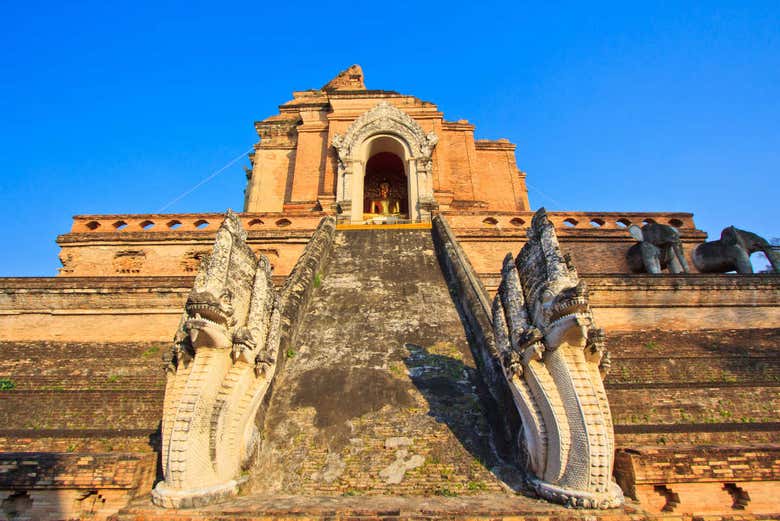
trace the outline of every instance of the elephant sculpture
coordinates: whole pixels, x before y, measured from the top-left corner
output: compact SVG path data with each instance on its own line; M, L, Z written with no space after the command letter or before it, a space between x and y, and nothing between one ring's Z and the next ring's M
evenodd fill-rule
M730 226L722 230L720 239L700 244L693 252L693 263L699 271L705 273L725 273L731 271L736 271L741 274L749 274L754 272L750 260L750 255L755 252L760 251L764 253L769 261L775 273L780 273L780 254L774 250L768 241L756 234Z
M653 274L659 274L667 267L673 273L687 273L689 270L678 231L672 226L655 223L648 223L643 226L631 225L628 230L632 237L639 242L627 250L626 256L630 270L635 273L647 272Z

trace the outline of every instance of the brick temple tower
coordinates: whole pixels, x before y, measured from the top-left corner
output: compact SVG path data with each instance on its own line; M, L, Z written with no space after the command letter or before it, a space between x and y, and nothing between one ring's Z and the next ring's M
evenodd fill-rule
M560 519L777 518L780 483L780 372L780 275L701 273L695 252L707 239L689 213L533 211L512 142L477 138L468 120L448 121L433 103L392 91L367 89L360 66L353 65L320 88L298 91L271 116L254 124L259 138L250 157L243 212L239 213L76 215L70 230L57 238L62 266L56 278L0 278L0 519L171 519L324 517L488 519L523 516ZM685 254L672 260L673 248L651 243L652 228L667 230ZM642 270L649 257L665 271ZM568 510L554 502L590 509Z

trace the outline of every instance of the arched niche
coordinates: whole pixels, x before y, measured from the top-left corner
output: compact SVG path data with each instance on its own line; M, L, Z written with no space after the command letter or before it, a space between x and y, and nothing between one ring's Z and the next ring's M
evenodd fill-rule
M396 213L403 219L409 219L409 192L407 168L402 154L396 151L382 150L368 152L366 161L365 172L363 180L363 209L364 217L368 214L382 214L384 209L381 201L386 200L389 206L388 210L392 213ZM390 139L380 137L371 144L381 145L381 139Z
M377 188L372 181L389 181L392 186L392 197L398 199L399 205L406 211L402 211L408 218L413 214L409 211L415 207L417 197L415 184L411 182L410 172L413 168L412 161L412 152L405 141L394 135L380 133L367 138L361 144L358 154L360 161L360 175L354 177L352 190L353 194L353 207L359 201L359 211L353 221L363 220L364 214L372 211L366 208L366 199L376 199L378 195L371 192ZM372 166L376 166L376 162L384 162L391 168L391 172L380 172L372 171ZM372 174L378 174L378 179L371 179ZM397 186L396 183L403 183L403 186Z
M335 135L332 142L338 156L337 201L342 210L352 222L363 222L365 169L370 158L381 153L392 153L401 159L406 177L409 217L416 220L430 219L431 212L434 207L431 173L431 156L438 139L434 132L426 133L411 117L388 102L382 102L356 119L344 135Z

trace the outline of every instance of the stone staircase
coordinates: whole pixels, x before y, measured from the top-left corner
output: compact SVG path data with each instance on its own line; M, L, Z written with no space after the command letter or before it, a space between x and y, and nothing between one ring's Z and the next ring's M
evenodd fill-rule
M546 501L525 496L489 492L465 496L392 496L370 495L342 496L271 496L253 495L241 496L228 503L212 505L193 510L172 511L149 506L141 500L135 500L117 515L108 519L112 521L169 521L174 519L185 521L283 521L431 521L435 520L466 521L647 521L655 519L659 521L691 521L690 517L650 517L640 510L629 506L609 511L598 511L566 508Z
M491 448L490 431L479 395L479 383L466 336L438 264L430 230L378 230L338 231L328 271L321 274L295 347L286 353L286 368L279 378L265 421L263 445L249 487L256 492L299 495L467 495L488 491L502 493L503 487L492 471L498 464Z
M635 519L639 511L629 506L606 512L568 509L521 493L521 478L497 458L482 396L483 389L460 318L439 265L430 230L379 230L338 231L328 269L315 277L315 289L297 338L285 355L286 364L274 385L275 389L262 420L263 441L241 496L224 503L178 511L159 508L140 496L111 519L121 521L236 519L248 521L275 519L381 519L414 520L447 519L472 520L550 520Z

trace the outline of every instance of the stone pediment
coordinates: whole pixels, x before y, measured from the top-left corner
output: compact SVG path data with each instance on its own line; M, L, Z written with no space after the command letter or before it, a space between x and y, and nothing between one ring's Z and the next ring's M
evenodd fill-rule
M438 136L433 132L426 133L422 127L410 116L387 101L382 101L356 119L344 135L335 135L332 142L342 159L352 156L354 146L361 143L368 137L375 134L384 133L394 134L406 141L416 158L430 157L433 149L438 141Z

